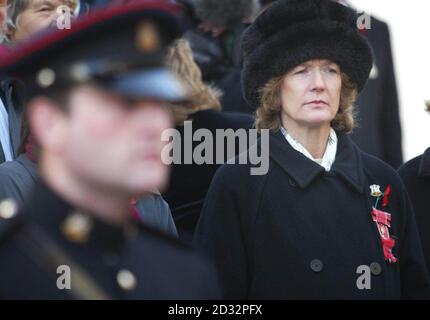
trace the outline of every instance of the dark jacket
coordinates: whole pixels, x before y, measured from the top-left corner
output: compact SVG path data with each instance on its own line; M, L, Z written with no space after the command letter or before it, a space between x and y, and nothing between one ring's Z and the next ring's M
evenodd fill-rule
M358 120L359 127L355 129L352 135L352 139L362 150L375 156L387 163L396 169L403 164L402 147L402 138L399 114L399 105L390 38L390 34L387 24L371 16L371 29L364 32L370 43L373 49L374 55L374 68L366 85L357 100Z
M36 163L30 160L25 154L21 154L17 159L0 164L0 201L6 198L14 199L20 207L22 206L31 194L36 184L38 177L37 167ZM178 235L174 221L168 205L164 200L160 194L153 193L144 199L137 202L136 207L138 213L145 224L175 238L179 237Z
M216 276L212 267L190 249L176 241L144 227L135 220L123 227L111 225L88 215L91 224L73 223L70 219L78 210L66 202L42 183L38 183L32 196L20 213L9 219L0 219L0 297L6 299L199 299L219 298L219 294ZM67 274L58 266L69 267L71 283L70 289L59 289L58 284L67 284L60 276ZM81 211L80 217L85 216Z
M180 235L185 240L189 240L189 235L193 234L200 212L205 197L213 176L221 164L207 164L199 165L194 163L192 164L173 164L171 174L169 187L163 195L170 207ZM193 134L196 130L204 128L210 130L214 137L217 129L231 129L235 130L243 128L246 129L253 127L253 120L251 116L245 114L231 113L224 113L213 110L202 110L191 115ZM186 138L184 134L184 127L182 126L176 128L180 133L183 145ZM196 145L200 142L193 142L193 150ZM212 152L215 156L216 149ZM226 162L226 152L224 159Z
M38 177L37 170L37 165L24 154L20 154L14 161L10 161L0 164L0 201L6 198L12 198L21 206L31 193L36 183Z
M202 72L203 80L207 83L212 83L223 92L220 101L224 112L241 112L251 114L255 111L247 104L243 96L241 84L242 55L242 51L240 47L240 39L244 30L248 25L240 25L226 32L218 38L215 38L198 30L197 27L191 28L184 36L190 43L194 58Z
M220 168L213 180L206 199L196 231L196 243L214 259L220 273L227 298L272 299L389 299L429 297L430 284L424 260L413 211L402 182L395 171L379 160L359 150L346 134L338 134L338 147L335 161L330 172L326 172L323 168L292 148L281 133L270 134L270 157L269 170L266 175L250 175L250 165L226 165ZM369 185L380 184L382 192L390 184L393 191L388 206L383 210L392 214L390 233L397 238L393 253L399 259L395 264L384 261L379 233L370 213L375 200L370 195ZM373 273L371 277L371 289L359 289L356 284L360 275L356 270L361 266L368 266Z
M415 212L418 229L420 233L424 254L429 271L430 269L430 189L430 148L424 152L424 154L409 161L399 169L399 173L408 191Z
M20 143L20 135L21 119L20 119L24 102L24 92L21 83L17 81L10 78L7 78L0 81L0 97L8 113L9 127L10 137L13 154L14 158L16 155L16 153ZM3 150L0 150L0 159L0 163L4 162L4 155ZM2 148L0 143L0 149Z

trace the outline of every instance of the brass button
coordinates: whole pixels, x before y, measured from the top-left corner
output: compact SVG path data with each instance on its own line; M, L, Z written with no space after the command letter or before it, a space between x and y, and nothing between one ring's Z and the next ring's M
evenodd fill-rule
M49 68L45 68L43 69L42 69L38 72L36 77L36 81L39 86L43 88L47 88L53 85L55 81L56 76L55 71Z
M0 202L0 218L5 219L10 219L16 216L16 215L18 211L18 206L16 202L12 199L8 198Z
M289 178L289 184L293 187L295 188L299 186L298 185L293 179Z
M141 51L146 53L150 53L159 50L161 46L160 39L159 31L156 25L150 22L146 21L142 21L138 26L136 34L137 38L136 39L136 47Z
M137 284L137 281L135 276L131 271L124 269L123 269L118 272L117 276L117 280L118 284L123 290L130 291L136 288Z
M63 222L61 226L61 230L64 236L70 241L78 243L84 243L89 240L90 234L92 227L92 222L90 218L86 215L76 212L69 215Z

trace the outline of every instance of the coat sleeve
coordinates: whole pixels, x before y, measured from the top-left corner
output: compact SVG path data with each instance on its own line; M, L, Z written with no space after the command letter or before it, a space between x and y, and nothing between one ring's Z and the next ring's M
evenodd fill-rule
M152 194L144 199L140 199L137 203L137 209L143 221L143 223L164 233L174 238L178 238L178 234L170 209L168 204L164 200L161 195L157 194Z
M235 172L230 171L234 166L228 165L224 165L216 174L211 184L203 206L195 234L194 241L197 247L203 250L214 262L220 277L221 285L225 299L246 299L247 291L248 268L244 237L243 236L244 232L240 217L241 209L239 206L244 204L238 200L239 196L235 186L240 185L235 177Z
M430 299L430 282L429 275L424 258L414 213L410 200L405 188L403 188L403 212L405 213L403 223L403 239L400 244L399 253L401 284L401 291L402 299Z
M26 181L22 180L17 180L17 175L15 171L15 163L10 162L0 165L0 201L1 201L7 198L10 198L14 200L21 206L24 201L24 196L22 192Z

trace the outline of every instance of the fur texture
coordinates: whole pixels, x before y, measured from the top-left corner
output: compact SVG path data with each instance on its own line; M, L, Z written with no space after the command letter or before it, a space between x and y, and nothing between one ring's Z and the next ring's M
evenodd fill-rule
M280 0L269 6L244 33L241 44L245 56L242 74L242 87L245 98L250 105L256 109L259 105L259 90L271 79L282 75L292 68L308 60L315 59L328 59L336 62L357 86L360 93L368 78L373 63L372 52L368 41L359 32L356 27L357 13L353 10L330 0Z
M252 17L257 13L259 5L258 0L194 0L195 13L200 20L207 22L216 27L232 28L241 23L244 19Z

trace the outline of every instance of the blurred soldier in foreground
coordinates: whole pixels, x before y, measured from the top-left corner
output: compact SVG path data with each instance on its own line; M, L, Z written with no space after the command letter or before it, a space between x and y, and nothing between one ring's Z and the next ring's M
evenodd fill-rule
M37 155L40 171L40 179L31 198L20 212L16 212L16 205L8 200L0 204L0 298L107 299L195 299L218 298L218 291L213 270L189 249L141 225L129 213L129 199L133 196L144 196L152 190L163 189L169 172L159 158L162 147L161 133L171 125L171 117L163 103L178 101L184 97L180 84L162 65L164 50L179 34L176 6L163 1L141 1L133 5L110 8L88 16L73 24L70 30L55 31L21 44L13 53L1 58L0 71L20 77L28 87L28 120L39 151Z
M8 92L4 98L8 106L14 106L9 113L10 129L14 131L12 136L16 151L16 159L0 164L0 201L6 198L12 198L20 206L27 201L29 196L37 181L38 174L37 169L37 160L35 156L38 152L38 147L35 145L25 115L21 128L21 137L18 136L20 122L16 110L20 112L23 108L24 93L19 91L19 82L15 79L9 78L2 81L3 92ZM83 4L78 0L51 0L47 1L35 0L9 0L7 13L9 41L10 46L18 45L22 41L32 37L35 32L49 32L49 26L57 29L57 18L61 19L58 8L62 6L67 6L72 18L76 16ZM144 221L145 225L150 226L174 237L179 237L168 205L159 193L154 191L143 200L138 199L130 205L135 215Z

